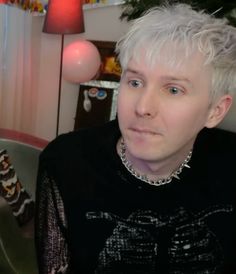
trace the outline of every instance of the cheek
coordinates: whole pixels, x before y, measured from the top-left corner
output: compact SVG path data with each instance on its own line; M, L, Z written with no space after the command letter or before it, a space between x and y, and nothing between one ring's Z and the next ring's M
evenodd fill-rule
M131 113L132 104L133 104L132 100L126 91L122 89L120 89L117 100L117 107L118 115L126 116L129 113Z
M204 127L207 120L208 114L207 108L199 106L193 106L192 104L192 107L186 108L186 106L181 108L178 108L178 111L174 111L174 108L170 109L165 113L167 114L163 116L164 121L165 120L169 127L175 128L180 131L184 131L185 130L191 132L189 131L197 132Z

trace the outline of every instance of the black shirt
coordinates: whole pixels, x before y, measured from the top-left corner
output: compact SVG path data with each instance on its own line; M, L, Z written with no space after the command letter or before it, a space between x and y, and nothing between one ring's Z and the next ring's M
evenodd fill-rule
M126 170L116 152L116 144L120 135L116 120L101 127L86 129L62 135L48 145L40 157L40 161L36 200L37 209L36 214L36 244L40 273L95 273L99 274L114 273L148 273L192 274L221 273L236 273L235 229L236 134L218 129L205 129L200 132L195 143L189 169L185 168L180 175L180 180L175 179L169 184L157 187L149 185L137 179Z

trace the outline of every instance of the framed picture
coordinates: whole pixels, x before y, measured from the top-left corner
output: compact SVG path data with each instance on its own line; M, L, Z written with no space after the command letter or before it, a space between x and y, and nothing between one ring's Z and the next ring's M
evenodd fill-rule
M116 113L117 99L118 89L119 83L111 81L103 81L97 80L99 81L91 81L80 85L79 95L78 99L76 115L75 119L74 130L81 128L85 128L100 125L105 123L116 118Z
M112 41L98 41L92 40L89 42L92 42L97 48L100 54L102 63L100 69L100 70L96 78L96 80L117 81L121 80L120 79L121 73L121 68L116 56L115 49L115 45L116 43Z
M79 94L75 119L74 130L87 127L96 126L104 123L115 118L116 116L116 100L118 92L118 88L121 74L121 68L117 60L115 52L115 41L100 41L90 40L97 48L101 56L101 66L95 80L80 84L79 90Z

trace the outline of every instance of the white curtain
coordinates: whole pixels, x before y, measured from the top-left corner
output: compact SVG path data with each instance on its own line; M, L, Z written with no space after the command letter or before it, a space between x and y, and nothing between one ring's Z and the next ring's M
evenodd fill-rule
M38 16L35 16L18 8L5 5L0 5L0 128L12 129L30 134L34 131L37 107L38 82L40 49L40 41L41 25Z

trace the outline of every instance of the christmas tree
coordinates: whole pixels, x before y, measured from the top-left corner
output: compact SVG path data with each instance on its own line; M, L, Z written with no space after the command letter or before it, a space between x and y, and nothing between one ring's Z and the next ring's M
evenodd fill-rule
M180 3L184 3L192 5L196 10L205 10L210 13L214 13L216 17L226 17L232 25L236 26L236 6L234 1L216 0L189 0L175 1L177 0L170 0L167 2L171 4L176 2ZM135 19L139 17L147 10L152 7L161 5L167 3L166 0L125 0L123 6L123 10L120 18L129 21Z

